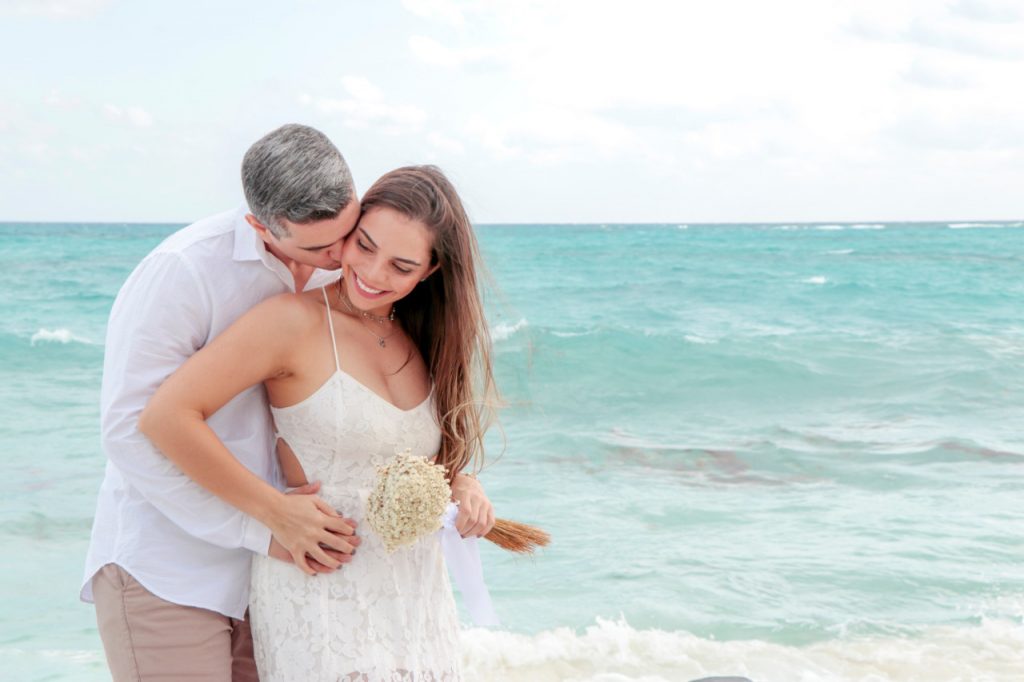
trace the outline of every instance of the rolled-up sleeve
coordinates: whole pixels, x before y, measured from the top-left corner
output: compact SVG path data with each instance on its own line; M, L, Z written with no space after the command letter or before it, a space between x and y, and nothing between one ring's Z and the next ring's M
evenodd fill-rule
M101 397L101 430L103 451L131 487L188 534L223 548L244 548L266 555L272 534L264 524L227 504L192 481L139 431L136 424L144 407L161 383L209 340L212 300L191 265L180 254L155 252L145 259L135 270L120 291L112 309L107 331Z

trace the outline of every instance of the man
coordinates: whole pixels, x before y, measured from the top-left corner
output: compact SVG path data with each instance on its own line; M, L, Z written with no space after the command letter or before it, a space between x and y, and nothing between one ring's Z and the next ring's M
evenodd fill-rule
M107 332L101 399L102 444L109 461L99 495L81 597L95 602L99 629L114 680L189 679L217 681L257 679L246 619L251 551L298 562L307 571L330 572L342 566L358 541L353 525L315 496L316 483L286 496L284 504L256 518L239 510L253 506L237 499L238 509L198 486L152 446L136 427L140 413L163 380L255 304L273 295L321 287L339 278L341 244L360 216L349 167L334 145L320 132L302 125L287 125L264 136L247 151L241 168L248 207L200 220L169 237L142 261L122 287L112 309ZM279 487L272 422L263 386L253 386L210 417L207 423L243 466ZM453 483L453 494L461 503L459 530L468 536L486 532L489 504L475 480L461 476Z

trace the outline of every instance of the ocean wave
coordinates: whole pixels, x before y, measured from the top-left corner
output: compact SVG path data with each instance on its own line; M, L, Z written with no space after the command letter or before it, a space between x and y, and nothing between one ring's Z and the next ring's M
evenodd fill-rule
M1018 228L1024 226L1024 222L1013 222L1009 223L991 222L964 222L962 223L947 223L947 226L952 229L983 229Z
M851 229L858 230L881 230L886 229L886 225L882 224L855 224L850 226Z
M491 329L491 336L493 341L501 341L509 339L519 331L529 325L525 318L522 318L514 324L503 323L499 323Z
M34 346L39 342L53 342L65 344L74 343L79 343L89 345L96 345L94 342L87 338L75 334L66 328L60 328L52 330L41 328L33 334L30 340L30 344Z
M841 231L847 228L843 225L833 224L825 224L823 225L815 225L812 229L823 231Z
M888 455L888 459L905 458L926 462L936 462L952 458L961 459L965 458L988 460L1024 460L1024 454L1010 449L1013 445L998 442L986 444L965 437L927 438L931 430L926 426L916 430L906 425L902 428L894 428L884 422L853 422L846 424L835 423L827 427L814 428L808 427L798 429L781 426L774 427L758 445L801 453L815 453L824 451L841 450Z
M715 675L745 676L756 682L874 680L878 682L917 679L939 682L958 680L1024 680L1024 662L1019 653L1024 645L1024 626L1012 620L989 619L976 626L957 627L951 626L933 627L910 636L894 635L832 639L805 646L793 646L757 640L720 641L702 638L686 632L633 629L625 620L599 620L581 633L567 627L531 635L471 628L462 633L463 666L466 678L504 682L568 680L602 682L689 680Z
M975 334L968 334L964 338L972 344L994 358L1012 360L1024 357L1024 336L1018 330L1016 333L1006 330L1006 336L1002 336Z
M828 283L827 277L818 275L819 276L814 276L801 280L804 283L820 285Z
M969 456L969 457L989 460L996 459L1024 460L1024 454L1000 449L990 448L972 441L960 439L945 439L931 442L927 444L926 452L931 452L935 450L944 450L948 452L953 452Z
M551 334L556 337L563 338L572 338L591 335L595 333L595 330L586 330L588 331L570 332L556 331L552 331Z
M854 253L854 249L840 249L836 250L831 250L826 252L826 254L831 255L848 255Z
M698 335L688 334L683 337L688 342L700 345L712 345L718 343L718 339L705 337Z

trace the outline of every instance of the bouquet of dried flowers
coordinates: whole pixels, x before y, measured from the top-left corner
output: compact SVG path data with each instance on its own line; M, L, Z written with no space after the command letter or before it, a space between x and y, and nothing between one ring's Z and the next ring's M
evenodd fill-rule
M414 456L408 450L378 469L376 484L370 495L365 516L372 528L382 539L389 552L414 542L421 536L441 529L443 515L451 497L451 490L446 478L445 467L429 462L426 458ZM503 519L497 519L494 528L484 537L505 549L519 553L532 553L536 547L548 545L551 536L539 528Z

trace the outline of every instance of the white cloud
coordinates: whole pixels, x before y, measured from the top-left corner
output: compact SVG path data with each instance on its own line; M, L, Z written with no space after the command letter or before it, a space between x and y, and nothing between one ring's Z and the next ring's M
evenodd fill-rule
M81 104L81 100L77 97L70 97L63 94L54 88L43 97L43 102L48 106L60 109L77 109Z
M415 56L425 63L446 66L456 66L462 63L462 57L454 51L429 38L418 36L414 36L409 39L409 46Z
M446 46L429 37L419 36L411 36L408 42L409 47L415 57L424 63L446 67L457 67L469 64L487 61L499 61L506 60L507 50L497 46L475 46L457 49Z
M465 148L463 144L457 140L435 131L430 133L427 137L428 143L437 150L444 153L461 155L465 153Z
M978 21L985 21L1001 23L1007 22L1011 23L1020 21L1022 16L1022 9L1018 0L959 0L949 9L956 14Z
M956 65L945 64L935 59L918 58L914 60L909 69L905 74L905 78L908 82L922 87L942 89L963 90L974 84L974 79Z
M83 90L67 60L84 58L99 69L117 55L94 45L115 43L132 28L138 12L109 12L84 31L64 32L49 59L36 60L0 105L0 158L40 173L57 158L80 175L81 198L100 212L115 204L93 168L119 168L145 144L152 163L134 165L169 175L207 160L210 166L233 166L247 145L271 126L303 119L337 139L359 173L435 157L469 182L487 209L484 220L661 219L787 219L798 216L928 217L974 205L973 216L1019 213L1023 157L1024 88L1019 87L1024 60L1024 0L724 0L703 3L648 0L405 0L404 6L362 2L357 8L317 7L324 21L348 20L362 26L360 41L314 41L284 61L257 54L245 78L235 78L245 41L264 44L308 30L303 11L282 14L259 7L237 19L240 30L227 33L199 2L186 0L172 15L196 34L195 46L214 48L195 60L182 60L153 44L132 53L139 66L93 90ZM12 46L48 44L53 22L6 20L14 12L69 16L108 6L97 1L0 0L0 31ZM194 99L215 90L198 120L172 100L183 95L145 76L164 73ZM556 186L558 190L528 206L507 197ZM635 199L627 208L608 198L623 188ZM337 80L336 64L356 64L360 70ZM20 196L24 183L0 197L36 206ZM150 201L135 212L154 216L162 208ZM136 127L160 127L160 135L139 135ZM51 149L20 147L26 141L45 142ZM229 173L224 192L237 190ZM380 57L367 60L367 44Z
M147 128L152 126L153 122L153 118L151 114L143 108L138 106L121 107L110 103L103 105L103 111L105 115L109 120L117 122L124 122L137 128Z
M475 91L462 109L466 127L478 144L497 158L520 158L550 164L589 156L637 156L649 159L701 155L711 162L757 158L802 158L814 165L840 159L858 163L881 162L900 122L915 116L934 117L947 110L966 120L1023 111L1021 89L1007 86L1019 80L1019 63L1011 60L1024 46L1019 28L1007 23L1011 14L984 0L964 0L953 10L926 0L891 0L886 2L790 0L783 5L732 0L698 6L639 0L627 6L616 2L565 0L555 3L476 3L482 24L501 28L496 32L465 32L443 44L430 37L416 36L408 44L420 61L450 67L463 66L484 55L501 55L500 103L492 105ZM1002 24L960 16L966 13L1004 20ZM459 109L457 96L452 96L453 119Z
M367 102L379 102L383 100L383 92L364 77L350 75L342 77L341 81L346 90L358 101Z
M112 0L0 0L0 15L39 16L56 19L74 19L95 16L112 4Z
M410 12L420 17L439 20L443 23L460 28L465 25L465 17L459 5L451 0L402 0L403 7Z
M626 126L585 111L549 107L488 118L474 115L468 128L479 144L499 159L523 156L535 162L546 164L585 159L596 154L601 158L637 149L638 136Z
M54 151L50 145L45 142L39 141L25 141L19 146L24 156L36 161L48 161L54 157Z
M1021 26L1016 25L1018 15L1011 9L996 3L964 2L949 7L921 2L904 0L901 10L893 12L891 8L869 4L857 9L847 27L851 34L867 40L909 45L987 59L1024 60L1024 43L1021 39Z
M340 116L344 125L354 129L377 130L389 135L394 135L414 133L420 130L426 118L426 113L418 107L412 105L391 103L387 101L381 89L362 76L346 75L340 80L349 97L342 98L304 94L299 99L301 104L312 107L320 113L332 116Z

